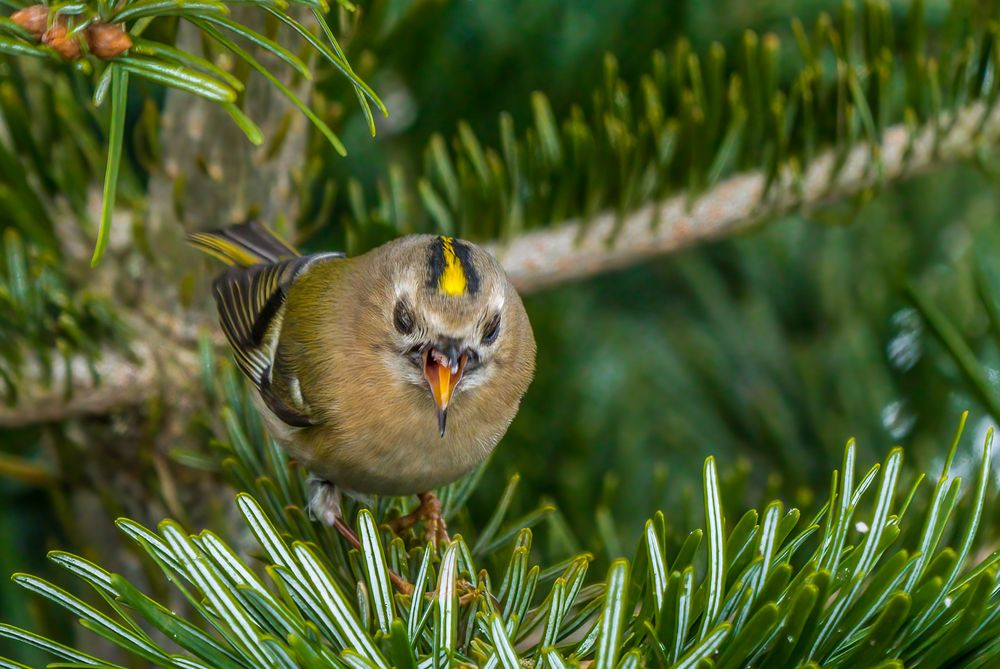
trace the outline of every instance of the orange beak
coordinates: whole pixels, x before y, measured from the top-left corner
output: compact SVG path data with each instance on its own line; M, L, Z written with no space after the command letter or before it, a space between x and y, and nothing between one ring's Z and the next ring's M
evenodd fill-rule
M431 348L424 353L424 374L438 408L438 419L440 435L444 437L446 426L447 410L455 389L461 380L468 355L464 353L459 353L455 347L449 347L446 353L436 348Z

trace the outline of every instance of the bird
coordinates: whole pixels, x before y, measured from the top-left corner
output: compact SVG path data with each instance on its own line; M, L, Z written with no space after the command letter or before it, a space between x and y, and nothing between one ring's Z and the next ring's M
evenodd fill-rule
M255 388L254 400L272 437L310 473L312 490L308 506L312 516L344 532L340 498L344 494L363 500L378 495L419 497L416 510L393 521L393 530L406 529L422 521L431 541L447 540L447 530L434 489L459 479L485 460L506 433L534 376L537 346L523 302L499 262L481 246L452 236L421 234L399 237L353 258L336 251L303 255L264 224L254 220L211 231L189 233L188 242L229 266L212 283L221 327L239 368Z

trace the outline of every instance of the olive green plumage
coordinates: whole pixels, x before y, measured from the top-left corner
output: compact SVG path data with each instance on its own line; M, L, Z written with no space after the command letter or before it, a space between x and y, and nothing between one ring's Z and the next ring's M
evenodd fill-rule
M241 369L258 389L261 409L270 430L288 452L319 478L351 493L401 495L420 493L453 481L484 460L506 431L533 376L536 350L532 330L520 298L497 261L480 247L453 238L422 235L402 237L355 258L329 253L302 256L261 225L252 223L190 236L193 244L233 266L213 283L221 323Z

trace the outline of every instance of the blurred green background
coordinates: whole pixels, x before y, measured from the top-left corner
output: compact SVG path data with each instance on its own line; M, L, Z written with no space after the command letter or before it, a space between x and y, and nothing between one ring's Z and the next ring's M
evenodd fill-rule
M989 164L947 167L831 208L770 221L745 234L525 298L539 344L538 375L470 506L474 519L486 518L511 473L523 476L517 504L526 511L541 498L553 498L582 544L612 556L633 543L649 513L666 508L677 527L692 527L700 513L700 473L705 456L716 455L728 479L725 502L734 511L776 493L793 505L810 505L826 488L848 437L856 437L865 466L903 444L913 471L938 467L963 409L972 411L960 454L971 459L992 421L905 296L906 284L920 285L968 340L995 388L1000 382L1000 353L976 289L977 266L990 282L998 270L1000 196ZM375 140L368 138L361 114L348 107L341 130L350 156L323 160L325 178L340 183L356 177L369 192L384 178L389 162L417 167L434 132L450 137L461 120L467 121L484 142L498 142L497 115L509 110L519 127L531 123L530 93L541 89L560 118L601 82L604 52L616 55L623 78L632 81L649 68L651 52L686 37L700 53L715 39L734 53L745 30L774 31L786 41L792 15L809 25L821 11L840 7L832 2L478 0L454 2L428 0L404 38L378 44L376 68L366 76L391 109ZM82 513L104 513L104 507L56 508L50 495L36 487L0 478L0 572L46 573L44 550L73 541L64 521ZM44 441L82 450L87 461L80 468L141 469L149 462L119 462L71 425L0 431L3 448L24 457L45 458ZM88 420L87 434L102 433L143 443L150 437L132 416ZM306 246L318 248L344 240L348 209L341 199ZM27 619L29 601L9 585L0 585L0 619L18 622ZM947 2L927 2L927 17L933 30L945 21ZM346 100L343 82L331 75L318 81L331 98ZM910 3L895 2L893 15L901 22ZM400 0L389 5L400 12L411 3Z

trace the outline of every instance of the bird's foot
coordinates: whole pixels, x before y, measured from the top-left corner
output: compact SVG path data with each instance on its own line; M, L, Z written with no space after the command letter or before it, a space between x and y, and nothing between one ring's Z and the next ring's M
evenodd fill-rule
M474 586L468 581L464 579L459 579L456 583L456 588L459 595L459 606L467 606L478 597L482 594L483 590L478 587Z
M336 486L328 481L314 477L310 477L309 482L313 489L308 508L310 516L327 526L332 527L354 548L360 550L361 545L356 533L343 519L341 505L341 495ZM393 570L389 570L389 577L396 588L401 594L410 595L413 591L413 585Z
M450 541L442 511L442 504L434 492L425 492L418 495L420 502L418 508L406 515L389 521L388 525L397 534L410 528L423 520L424 526L424 534L425 540L430 541L435 547L440 543L446 543Z
M501 604L497 598L483 588L474 585L466 579L462 578L457 580L455 584L459 605L464 607L470 604L481 595L485 594L490 597L495 608L501 608ZM427 599L435 599L438 595L437 591L431 591L426 593Z

